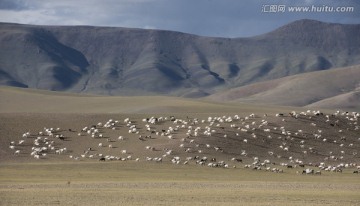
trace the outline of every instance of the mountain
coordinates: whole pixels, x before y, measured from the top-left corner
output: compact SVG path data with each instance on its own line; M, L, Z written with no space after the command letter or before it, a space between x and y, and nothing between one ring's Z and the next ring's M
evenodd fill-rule
M360 111L360 65L359 65L329 70L312 72L301 74L291 76L252 84L236 88L210 95L207 99L218 101L234 102L259 103L278 105L296 106L321 108L342 109L348 109Z
M258 82L309 72L336 68L360 64L360 25L350 25L326 23L310 20L298 20L266 34L249 38L220 38L204 37L172 31L152 30L106 27L76 26L41 26L0 23L0 84L5 85L49 90L110 95L164 95L194 97L206 96L221 91Z

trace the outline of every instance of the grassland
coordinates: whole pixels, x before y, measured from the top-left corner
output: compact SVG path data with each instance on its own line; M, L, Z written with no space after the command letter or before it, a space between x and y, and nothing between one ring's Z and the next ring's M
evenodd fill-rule
M73 114L141 114L192 114L190 113L204 114L219 113L217 114L232 113L239 113L241 114L255 112L276 112L298 108L274 106L259 107L258 105L235 103L221 103L197 99L190 99L174 97L154 96L138 96L134 97L112 96L77 95L72 93L52 92L41 90L13 88L11 87L0 87L0 94L2 98L0 100L0 113L35 113L46 114L50 113Z
M317 176L297 175L294 170L279 174L257 171L256 172L243 169L210 169L203 167L164 164L157 164L145 163L141 164L129 162L123 163L119 162L103 163L96 162L88 163L70 163L59 162L55 163L9 163L0 165L0 205L133 205L263 205L359 205L360 201L359 191L360 187L360 181L357 175L353 175L348 171L343 174L336 174Z
M15 157L9 147L9 141L18 140L20 135L29 130L37 132L44 127L79 128L112 118L121 120L127 117L138 120L149 115L175 115L183 118L187 116L203 118L212 115L236 114L247 115L252 112L269 114L273 116L275 112L303 111L305 108L271 107L233 103L224 104L207 101L159 97L114 97L86 96L30 90L15 89L1 87L0 92L0 159L0 205L165 205L353 205L360 205L360 180L358 174L353 174L351 169L346 169L341 173L324 173L320 176L296 174L300 169L284 169L284 173L275 173L245 169L241 165L236 168L214 168L202 167L194 164L184 165L175 165L167 161L160 163L141 161L117 161L99 162L98 159L77 161L68 158L68 155L58 156L50 153L48 158L36 160L24 149L20 156ZM82 152L89 139L75 139L74 134L69 140L62 142L63 146L71 148L76 152ZM125 146L129 148L145 148L141 143L129 140ZM120 129L104 133L111 135L119 135ZM288 121L289 128L299 126ZM143 159L148 154L139 152ZM65 134L71 134L66 129ZM103 148L105 153L109 148ZM23 147L30 148L30 144Z

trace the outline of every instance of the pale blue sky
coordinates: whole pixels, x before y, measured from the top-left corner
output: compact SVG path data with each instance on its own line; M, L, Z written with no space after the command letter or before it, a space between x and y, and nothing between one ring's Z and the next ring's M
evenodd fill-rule
M352 24L360 24L360 1L356 0L0 0L0 21L28 24L45 25L82 25L105 26L113 26L137 28L145 28L169 30L177 31L205 36L228 37L245 37L263 34L290 22L300 19L313 19L328 22ZM314 6L320 7L331 6L335 7L342 6L350 6L354 8L354 12L292 12L288 11L289 7L294 6ZM281 5L285 5L285 12L270 12L269 8L274 5L276 6Z

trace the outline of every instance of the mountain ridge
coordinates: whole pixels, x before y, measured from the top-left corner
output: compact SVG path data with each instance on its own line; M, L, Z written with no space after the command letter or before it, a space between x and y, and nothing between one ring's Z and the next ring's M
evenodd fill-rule
M50 90L109 95L168 95L173 96L196 97L206 96L221 91L254 83L302 73L360 64L360 25L345 25L319 22L311 20L302 20L291 23L273 31L259 36L243 38L226 38L204 37L179 32L160 30L147 30L130 28L81 26L44 26L9 24L0 23L0 85L11 85Z

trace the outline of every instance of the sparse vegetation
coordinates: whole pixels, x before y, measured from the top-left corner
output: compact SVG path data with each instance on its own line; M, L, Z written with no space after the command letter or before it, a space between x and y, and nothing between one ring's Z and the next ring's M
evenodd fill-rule
M94 204L117 205L121 204L132 205L167 205L175 202L182 205L266 205L270 204L285 205L324 205L355 205L360 201L358 196L359 184L358 174L354 174L355 167L343 168L342 173L323 171L321 175L301 175L303 167L290 168L279 163L290 163L289 156L306 160L304 164L326 161L329 165L337 165L342 162L351 162L358 163L358 156L350 153L359 146L356 136L355 125L348 125L346 117L351 118L343 113L327 122L325 114L317 115L311 111L308 116L296 116L303 108L261 107L254 105L216 103L175 98L155 97L91 97L41 91L32 91L2 88L0 134L0 187L1 205L39 205L62 204L90 205ZM183 129L173 134L171 138L156 136L147 139L152 130L168 129L176 126L175 121L182 119L191 122L196 118L202 128L209 123L207 118L217 116L227 120L230 115L234 119L234 114L238 114L243 120L237 120L232 123L214 123L212 127L218 131L211 136L191 137L200 147L201 153L184 153L190 142L182 142L184 133ZM285 125L287 131L309 134L314 131L317 136L322 133L328 142L313 138L306 141L305 145L316 148L320 153L311 153L305 158L298 153L301 149L302 140L279 140L273 128ZM54 145L58 151L63 149L63 153L47 152L47 156L36 159L29 155L38 131L53 131ZM283 153L282 157L268 160L276 164L269 167L281 169L283 173L268 172L266 167L256 171L244 166L252 163L256 157L263 162L269 155L270 150L276 154ZM209 161L216 156L216 162L223 161L228 164L230 168L211 168L197 165L194 160L184 165L185 157L197 155L209 157ZM335 155L341 155L338 145L329 143L339 137L334 131L343 130L347 145L344 149L343 160L323 160L329 151L337 151ZM164 148L173 150L169 156L179 156L180 164L171 164L171 158L164 158L162 163L146 161L146 157L158 157L165 153ZM258 128L250 133L243 132L240 139L247 138L248 142L238 142L231 124ZM131 154L129 161L110 161L100 162L97 158L91 159L90 155L100 154L108 155L126 157ZM148 132L145 120L151 116L158 117L162 116L170 119L150 126ZM95 139L82 128L96 125L100 131ZM287 142L292 146L286 151L278 146L282 142ZM261 139L275 133L274 139L265 144ZM268 125L258 129L262 119L266 119ZM127 129L136 124L135 133L129 134ZM15 156L9 144L21 152ZM45 144L46 135L39 139L38 143ZM104 114L104 112L123 111L122 113ZM241 161L231 160L232 157L241 158ZM332 125L338 119L338 124L335 129ZM318 167L306 165L307 168L317 169ZM285 112L293 110L299 111L289 114ZM41 104L50 105L47 110ZM47 111L61 111L61 113L51 113ZM103 143L103 147L98 147L99 141ZM248 156L241 155L245 149ZM125 111L134 113L125 115ZM237 144L243 149L236 149ZM293 139L298 136L292 133ZM327 111L329 115L335 111ZM132 121L130 127L125 126ZM137 135L142 135L143 141ZM105 127L115 124L109 128Z
M269 173L260 171L255 172L244 169L225 170L209 169L202 167L166 164L157 165L149 163L142 164L127 162L94 163L90 162L54 162L50 163L21 163L0 164L0 205L45 205L54 204L67 205L71 204L82 205L163 205L175 204L180 205L267 205L271 204L282 205L357 205L360 200L358 193L360 184L358 176L346 172L342 174L333 173L328 175L318 176L310 176L296 175L291 169L282 174ZM71 185L66 184L71 177Z

